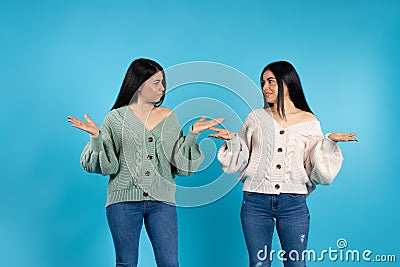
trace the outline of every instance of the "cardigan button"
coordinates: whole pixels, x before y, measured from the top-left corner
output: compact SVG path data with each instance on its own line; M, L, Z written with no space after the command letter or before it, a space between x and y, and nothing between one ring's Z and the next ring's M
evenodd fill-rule
M147 158L147 159L151 160L153 158L152 155L148 155Z
M281 165L279 164L277 165L276 166L277 169L281 169Z
M146 197L148 196L148 193L147 192L143 192L143 196Z
M153 138L152 137L148 137L148 142L153 142Z
M275 189L280 189L280 185L278 184L276 184L275 187Z
M282 148L278 148L277 150L280 154L283 150Z
M150 174L149 170L148 172L147 170L145 173L145 176L149 176Z
M282 129L279 133L282 135L285 133L284 129L283 131Z

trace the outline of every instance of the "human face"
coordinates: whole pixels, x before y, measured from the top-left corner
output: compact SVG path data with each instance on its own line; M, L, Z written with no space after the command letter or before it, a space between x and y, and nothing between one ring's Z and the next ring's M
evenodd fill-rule
M165 89L162 82L163 82L163 75L161 71L160 71L156 73L145 82L143 84L140 90L140 97L141 97L147 102L156 103L160 101L165 92Z
M278 86L277 81L274 74L269 70L267 70L263 73L262 78L262 91L264 96L267 103L272 103L276 104L277 103L278 95Z
M263 73L262 86L262 91L267 103L270 103L277 104L278 98L278 84L275 76L272 71L268 70ZM283 89L284 101L286 101L290 100L288 89L285 83L283 81Z

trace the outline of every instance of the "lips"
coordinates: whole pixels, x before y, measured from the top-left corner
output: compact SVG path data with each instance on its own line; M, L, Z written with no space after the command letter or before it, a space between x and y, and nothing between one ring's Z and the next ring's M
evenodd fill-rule
M269 97L273 94L272 93L268 93L270 92L263 94L267 97Z

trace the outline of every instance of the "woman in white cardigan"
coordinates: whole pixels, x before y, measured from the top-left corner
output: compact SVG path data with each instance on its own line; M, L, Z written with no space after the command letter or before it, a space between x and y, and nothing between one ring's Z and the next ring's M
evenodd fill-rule
M337 132L323 136L319 122L310 109L305 98L298 74L292 65L284 60L267 65L261 73L261 84L265 102L265 109L258 109L249 113L239 134L233 133L227 129L209 128L217 133L209 136L226 140L218 152L218 158L224 171L228 173L240 171L240 178L244 183L243 189L244 193L241 211L241 217L242 227L249 255L250 266L270 266L272 257L271 248L273 231L276 223L277 231L284 254L280 255L283 260L285 267L296 267L305 266L304 254L307 244L310 217L306 202L306 196L314 189L317 184L330 184L339 171L343 160L341 152L337 142L358 141L354 133L347 134Z

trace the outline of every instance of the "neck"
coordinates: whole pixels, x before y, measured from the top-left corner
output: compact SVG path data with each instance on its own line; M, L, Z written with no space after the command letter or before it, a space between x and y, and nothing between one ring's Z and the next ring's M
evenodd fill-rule
M139 97L130 104L129 107L130 108L133 110L138 111L144 114L148 114L154 107L154 103L150 102L143 101L143 99Z
M284 102L284 110L285 114L289 114L298 111L298 110L295 106L293 102L289 99L285 99ZM274 103L273 107L271 107L271 112L274 113L278 114L277 105L277 103Z

